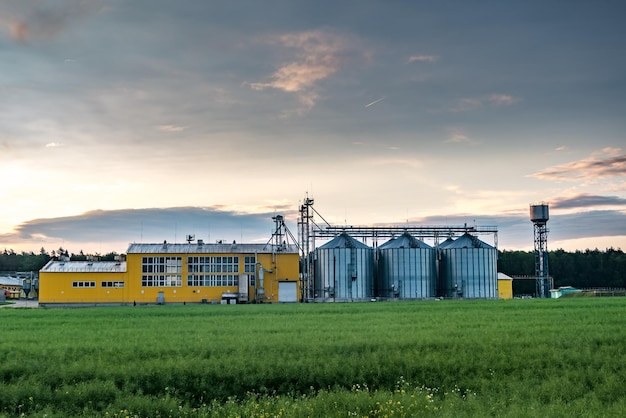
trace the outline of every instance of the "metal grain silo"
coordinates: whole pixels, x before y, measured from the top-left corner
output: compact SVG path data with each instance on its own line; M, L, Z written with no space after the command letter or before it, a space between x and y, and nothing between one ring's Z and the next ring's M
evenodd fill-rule
M343 233L315 250L315 287L314 292L316 300L339 301L369 300L373 296L374 272L374 249L358 241L347 234Z
M406 233L398 237L390 240L378 247L378 273L377 280L378 296L386 298L418 299L435 297L437 279L436 262L436 249Z
M497 298L497 249L483 242L476 237L466 233L440 250L440 294L445 297L479 298L484 299Z

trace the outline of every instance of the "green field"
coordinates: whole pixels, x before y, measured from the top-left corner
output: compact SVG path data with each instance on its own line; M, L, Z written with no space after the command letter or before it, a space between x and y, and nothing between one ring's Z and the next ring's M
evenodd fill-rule
M551 300L476 301L436 301L381 303L273 305L205 305L56 309L0 309L0 416L66 417L70 416L149 417L311 416L318 417L347 416L550 416L626 416L626 298L578 298Z

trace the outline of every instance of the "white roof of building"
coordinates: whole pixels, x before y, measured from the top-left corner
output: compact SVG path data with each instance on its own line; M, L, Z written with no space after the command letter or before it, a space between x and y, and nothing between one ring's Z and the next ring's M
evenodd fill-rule
M499 272L496 274L498 275L497 279L500 280L513 280L513 278L503 273Z
M297 246L291 244L278 247L270 244L250 244L228 243L205 243L201 244L195 243L164 243L160 244L130 244L126 254L223 254L233 254L276 253L298 253Z
M117 272L121 273L126 272L126 262L114 261L59 261L51 260L40 270L43 272L57 272L62 273L71 272L94 273L113 273Z
M13 286L22 286L22 284L21 280L13 277L1 276L0 277L0 285Z

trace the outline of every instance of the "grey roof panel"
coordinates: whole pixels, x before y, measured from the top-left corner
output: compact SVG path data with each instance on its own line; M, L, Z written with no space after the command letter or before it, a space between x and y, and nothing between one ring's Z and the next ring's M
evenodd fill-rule
M20 279L12 277L4 276L0 276L0 285L13 286L22 286L22 283Z
M221 243L205 243L201 244L195 243L165 243L159 244L132 244L128 247L127 254L195 254L199 253L204 254L229 254L236 253L243 254L266 253L298 253L297 245L290 244L278 247L270 244L257 244Z
M88 261L58 261L52 260L45 265L41 270L43 272L66 273L66 272L97 273L113 273L117 272L121 273L126 272L126 262L102 261L96 261L92 262Z

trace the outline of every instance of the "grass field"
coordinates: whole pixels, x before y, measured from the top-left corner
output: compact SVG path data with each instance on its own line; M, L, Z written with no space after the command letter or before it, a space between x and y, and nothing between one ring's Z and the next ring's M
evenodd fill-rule
M0 416L66 417L70 416L149 417L311 416L316 417L349 416L541 416L552 417L591 416L626 417L626 298L579 298L551 300L474 301L434 301L383 303L270 305L205 305L56 309L0 309Z

